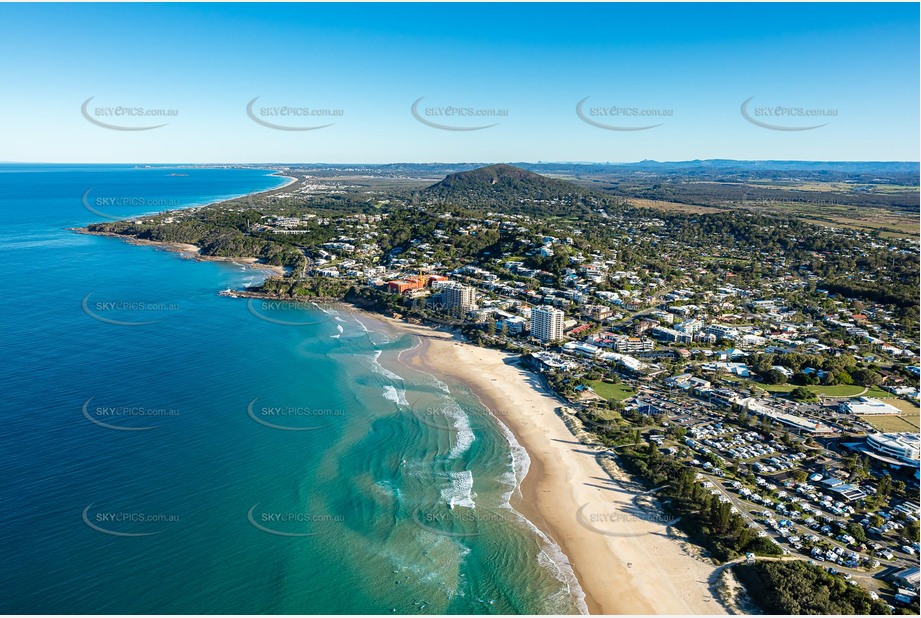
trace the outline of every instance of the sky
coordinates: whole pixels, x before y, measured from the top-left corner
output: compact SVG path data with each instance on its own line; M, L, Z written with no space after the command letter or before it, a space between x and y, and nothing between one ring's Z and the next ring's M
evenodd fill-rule
M0 157L0 162L243 163L538 162L740 159L918 161L919 148L919 4L773 4L212 4L0 4Z

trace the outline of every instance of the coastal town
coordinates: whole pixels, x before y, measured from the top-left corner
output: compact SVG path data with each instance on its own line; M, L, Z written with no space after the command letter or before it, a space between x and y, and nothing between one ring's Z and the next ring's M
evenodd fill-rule
M347 188L306 175L290 187L270 195L258 206L228 202L221 207L222 226L232 219L244 240L265 239L274 246L256 257L279 256L288 274L267 280L258 288L227 294L322 302L341 301L407 321L453 330L475 345L500 348L522 359L565 403L558 412L587 444L649 484L670 485L671 508L683 517L685 531L718 562L800 559L863 590L889 612L917 613L919 581L919 358L917 305L879 290L892 289L917 258L917 240L748 214L742 217L669 217L576 191L560 193L542 185L542 199L521 199L515 208L447 208L441 192L372 198L360 212L335 211L324 205ZM162 232L218 217L206 209L192 209L166 217L98 226L93 232L143 237L153 226ZM482 191L480 179L463 179L465 195ZM202 244L197 238L160 234L153 238ZM297 199L319 200L313 208L294 208ZM726 521L722 532L708 518L711 511ZM583 216L558 215L579 208ZM520 183L544 182L526 175ZM760 243L744 242L760 232Z
M921 610L921 2L319 2L114 2L0 2L0 67L7 89L0 121L0 244L9 288L3 307L0 578L0 616L357 617L537 617L920 616Z

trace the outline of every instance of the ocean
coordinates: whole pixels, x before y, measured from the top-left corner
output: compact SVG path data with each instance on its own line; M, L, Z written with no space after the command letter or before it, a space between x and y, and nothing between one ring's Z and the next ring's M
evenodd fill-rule
M526 454L462 384L407 368L395 358L417 342L382 322L338 307L227 298L216 294L224 288L239 289L265 278L265 271L244 264L193 260L160 248L75 233L69 227L205 203L279 186L285 181L268 170L66 165L0 165L0 255L7 267L0 373L4 396L0 437L0 610L4 613L260 613L457 614L572 613L584 611L581 593L558 550L508 505L528 464Z

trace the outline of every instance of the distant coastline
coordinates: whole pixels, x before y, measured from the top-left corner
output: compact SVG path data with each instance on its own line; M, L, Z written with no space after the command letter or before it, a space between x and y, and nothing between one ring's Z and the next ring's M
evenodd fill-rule
M279 276L285 276L289 271L281 266L266 264L252 256L209 256L201 253L201 247L186 243L164 242L142 239L127 235L108 232L90 230L88 226L69 228L74 232L82 234L117 238L131 244L143 246L153 246L181 254L181 255L199 261L236 262L244 262L248 266L268 271ZM288 179L285 183L277 187L255 191L234 197L218 200L201 205L175 209L172 211L178 211L203 208L232 203L238 200L247 200L257 196L269 196L283 191L299 181L296 177L288 176L279 171L275 171L267 176ZM128 217L124 220L130 220L138 217Z

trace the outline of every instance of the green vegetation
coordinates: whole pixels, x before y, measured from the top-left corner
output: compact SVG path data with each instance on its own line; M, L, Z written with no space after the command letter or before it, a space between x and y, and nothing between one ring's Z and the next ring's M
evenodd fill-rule
M867 592L858 586L849 585L843 577L831 575L818 566L802 561L759 561L753 564L741 564L734 567L739 579L755 602L768 614L792 615L815 614L838 615L849 615L890 614L889 609L883 601L872 599Z
M875 385L869 388L862 396L866 397L875 398L892 398L893 394Z
M600 380L587 380L586 383L601 397L610 401L620 402L636 393L632 388L624 384L619 384L611 383Z
M622 446L618 451L618 458L627 471L637 476L647 487L660 489L657 494L668 512L676 517L676 526L686 532L694 542L710 550L713 557L720 561L729 560L746 552L770 556L781 555L781 548L771 539L757 536L754 530L748 527L741 515L732 512L730 503L721 502L695 479L696 470L683 463L664 455L654 443L642 443L642 427L652 418L628 413L629 424L608 419L604 415L579 411L578 416L605 446ZM671 438L680 439L685 429L676 426L667 432Z
M796 401L815 401L817 398L816 394L807 387L799 386L790 391L790 397Z
M496 208L502 212L531 214L543 216L559 216L590 215L592 206L608 198L565 181L549 178L514 166L499 164L448 175L444 180L422 191L417 198L463 207Z
M249 234L251 224L259 219L260 213L254 211L240 212L231 212L215 208L204 208L191 217L186 213L181 217L157 217L143 223L128 221L91 224L86 227L90 232L115 234L155 242L192 244L198 246L202 255L217 257L254 257L266 264L284 266L299 270L305 265L305 259L301 252L286 243Z
M817 395L823 395L831 397L853 397L862 393L866 390L866 387L859 385L846 385L824 386L811 385L806 388Z
M757 536L754 530L746 526L744 520L739 514L731 512L731 505L720 501L695 480L695 470L684 464L665 457L653 443L644 447L628 448L620 451L621 458L628 470L637 475L650 487L666 486L659 495L668 501L668 511L681 518L676 525L689 534L694 541L710 550L714 558L720 561L726 561L747 552L763 555L781 555L781 549L775 542L767 538Z
M355 282L344 279L320 277L309 277L304 279L294 280L287 278L269 278L260 286L252 291L289 298L317 298L343 300L355 286Z

